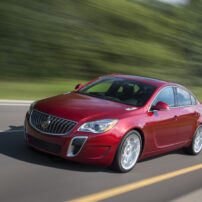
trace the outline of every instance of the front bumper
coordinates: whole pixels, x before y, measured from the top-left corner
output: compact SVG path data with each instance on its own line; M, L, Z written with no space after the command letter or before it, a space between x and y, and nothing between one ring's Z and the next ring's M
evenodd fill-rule
M25 120L25 136L27 144L35 148L44 152L52 154L67 159L74 161L90 164L100 165L107 166L111 165L121 138L109 131L103 134L96 134L80 132L74 130L69 133L65 135L48 135L37 131L30 125L29 120L29 114L27 113ZM80 143L81 147L78 146Z

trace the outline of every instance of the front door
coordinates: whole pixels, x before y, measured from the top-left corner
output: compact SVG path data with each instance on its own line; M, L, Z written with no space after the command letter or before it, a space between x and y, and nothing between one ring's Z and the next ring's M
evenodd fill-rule
M165 103L169 105L171 110L167 111L154 111L150 112L150 114L148 118L150 121L148 121L147 129L151 135L150 134L151 141L153 144L153 150L157 150L166 148L170 146L174 146L178 144L181 141L178 135L179 125L179 118L178 120L179 108L174 107L176 106L174 94L174 90L172 86L167 86L162 89L156 97L153 103L152 102L152 106L157 104L160 101Z

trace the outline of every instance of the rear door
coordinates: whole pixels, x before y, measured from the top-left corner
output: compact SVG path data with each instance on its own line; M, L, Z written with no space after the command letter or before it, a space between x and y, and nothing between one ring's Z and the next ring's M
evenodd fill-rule
M185 89L180 87L176 87L175 89L177 101L177 105L179 108L179 114L178 118L179 126L179 134L178 134L181 141L186 141L191 137L194 132L198 117L197 118L196 105L196 101L194 97Z

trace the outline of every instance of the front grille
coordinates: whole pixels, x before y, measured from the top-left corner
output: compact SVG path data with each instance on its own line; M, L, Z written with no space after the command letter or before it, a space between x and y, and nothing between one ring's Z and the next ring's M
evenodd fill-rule
M29 135L28 138L29 143L34 146L44 149L50 152L57 153L57 154L61 152L61 146L59 145L54 144L46 142L34 137Z
M73 121L61 118L46 114L36 110L33 110L31 114L30 121L31 126L40 132L48 134L57 135L63 135L69 132L75 127L77 123Z

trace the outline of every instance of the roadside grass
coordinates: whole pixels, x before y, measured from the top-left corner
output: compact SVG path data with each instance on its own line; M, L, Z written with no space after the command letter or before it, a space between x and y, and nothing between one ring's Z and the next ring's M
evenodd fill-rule
M36 100L56 95L64 93L70 91L72 91L78 83L82 83L83 84L87 82L88 81L82 80L78 80L74 79L61 80L58 79L54 80L34 81L0 81L0 99L6 99L27 100Z
M42 99L48 97L54 96L60 94L74 90L75 86L79 83L85 84L88 80L74 79L66 79L68 80L60 79L54 79L50 80L30 81L0 81L0 99L6 99L27 100L35 100ZM202 103L202 87L190 86L186 85L186 87L192 91L197 97Z

